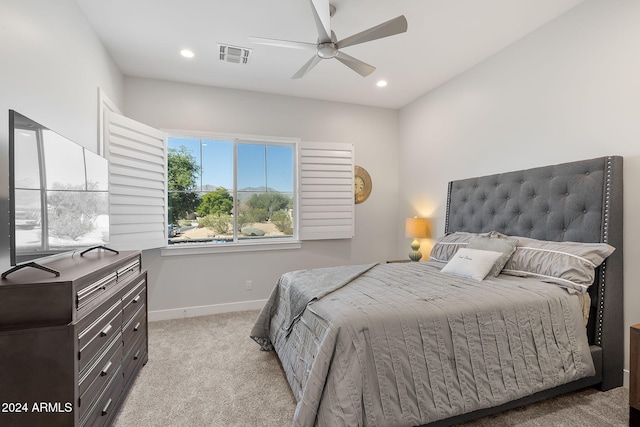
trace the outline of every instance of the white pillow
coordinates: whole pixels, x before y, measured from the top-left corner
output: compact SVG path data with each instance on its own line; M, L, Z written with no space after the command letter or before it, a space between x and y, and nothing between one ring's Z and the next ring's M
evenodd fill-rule
M458 276L470 278L481 281L485 278L496 262L503 254L499 252L465 248L460 248L444 267L440 270L445 273L453 274Z

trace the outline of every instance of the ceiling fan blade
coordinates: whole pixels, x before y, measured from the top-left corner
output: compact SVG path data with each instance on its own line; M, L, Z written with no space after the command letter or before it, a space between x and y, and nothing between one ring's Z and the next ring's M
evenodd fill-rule
M364 77L370 75L376 68L359 60L348 55L342 52L338 52L335 58L344 64Z
M301 69L296 72L292 77L292 79L297 79L301 78L320 62L322 58L321 59L318 55L314 55L310 60L301 67Z
M338 49L390 36L401 33L406 32L408 27L406 18L402 15L376 26L351 36L339 41L336 45Z
M308 50L317 50L317 45L312 43L308 43L302 42L281 40L256 37L248 37L249 41L253 43L265 45L289 48Z
M312 10L318 33L319 43L324 43L331 42L330 13L330 7L329 0L311 0Z

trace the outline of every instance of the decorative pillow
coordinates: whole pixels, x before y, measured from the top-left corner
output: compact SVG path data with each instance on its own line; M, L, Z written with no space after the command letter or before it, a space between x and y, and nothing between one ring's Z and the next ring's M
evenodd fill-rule
M430 256L430 261L448 262L455 253L462 247L466 247L471 238L478 234L466 232L456 232L452 233L449 233L439 238L435 243L431 251Z
M470 249L486 250L503 253L502 255L496 262L487 275L496 277L500 273L504 266L515 251L518 240L493 232L488 235L478 235L471 238L467 246Z
M464 248L460 248L445 266L440 270L445 273L448 273L481 281L485 278L498 259L503 256L502 252Z
M558 242L544 241L517 236L518 242L515 252L505 265L501 273L511 275L527 277L535 277L543 281L560 285L584 293L594 281L595 275L595 270L610 254L614 252L615 248L605 243Z

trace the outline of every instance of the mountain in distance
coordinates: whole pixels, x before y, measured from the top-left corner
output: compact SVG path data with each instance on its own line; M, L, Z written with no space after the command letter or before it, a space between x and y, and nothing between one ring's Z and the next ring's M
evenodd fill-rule
M266 192L274 192L279 193L292 198L294 193L288 192L279 191L273 188L269 187L246 187L238 190L238 197L239 201L245 201L251 198L255 194L262 194ZM211 185L203 185L202 188L203 192L207 192L214 191L219 186Z

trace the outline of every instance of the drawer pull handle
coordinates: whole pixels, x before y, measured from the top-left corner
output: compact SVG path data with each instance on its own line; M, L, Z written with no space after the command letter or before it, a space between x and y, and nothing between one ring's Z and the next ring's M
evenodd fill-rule
M109 361L102 370L100 375L103 376L104 376L108 375L108 371L112 365L112 363L113 362Z
M137 303L140 299L140 297L142 296L138 295L132 300L132 303Z
M111 397L107 402L105 406L103 408L101 414L102 416L107 415L109 408L112 402L112 401Z
M136 332L137 332L140 326L140 322L139 322L134 326L133 331Z
M100 336L103 337L107 336L111 329L112 329L112 325L110 324L109 324L100 332Z
M138 360L139 358L140 350L138 350L135 354L133 358L133 360Z

